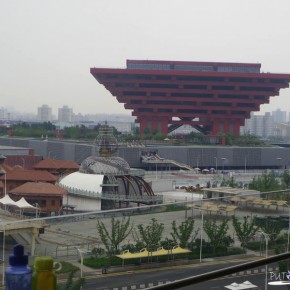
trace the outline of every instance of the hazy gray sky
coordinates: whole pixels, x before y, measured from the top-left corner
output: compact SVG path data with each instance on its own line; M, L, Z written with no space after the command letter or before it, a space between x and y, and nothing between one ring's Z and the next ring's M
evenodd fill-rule
M93 67L125 68L126 59L143 59L166 60L248 62L262 63L262 71L290 73L290 0L136 0L0 0L0 107L12 106L19 111L32 112L36 113L37 107L46 104L52 107L55 114L59 106L68 105L77 113L117 113L130 114L93 77L88 70ZM290 89L281 90L280 96L271 99L270 105L262 106L262 111L271 111L279 108L290 111Z

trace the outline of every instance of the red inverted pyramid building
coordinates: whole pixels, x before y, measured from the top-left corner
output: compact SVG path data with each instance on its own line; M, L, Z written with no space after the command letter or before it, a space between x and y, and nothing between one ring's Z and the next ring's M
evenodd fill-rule
M127 60L127 69L91 68L91 73L99 83L104 85L119 102L124 104L125 108L132 110L132 115L136 117L136 122L140 124L140 132L144 133L149 129L151 133L157 131L167 134L183 124L189 124L205 134L214 135L221 133L230 133L239 136L240 128L253 111L259 111L261 104L269 103L269 97L279 95L280 88L289 88L290 74L260 73L261 64L241 63L199 62Z

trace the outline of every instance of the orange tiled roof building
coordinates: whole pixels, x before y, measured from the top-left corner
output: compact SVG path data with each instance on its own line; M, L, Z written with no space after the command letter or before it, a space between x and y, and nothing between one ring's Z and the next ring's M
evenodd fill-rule
M39 162L33 166L34 169L41 170L45 170L49 172L54 175L59 176L69 174L75 172L79 170L79 166L76 162L69 160L56 160L49 158L48 158Z
M21 168L13 168L13 169L9 171L4 175L0 176L0 181L4 182L6 178L6 191L8 192L13 189L27 182L47 182L53 184L55 184L57 180L57 177L46 171L36 170L28 170Z
M48 216L61 214L63 202L63 197L67 191L53 184L45 182L27 182L15 188L8 192L9 196L16 201L23 197L27 200L26 201L32 205L36 205L37 204L39 208L41 213Z

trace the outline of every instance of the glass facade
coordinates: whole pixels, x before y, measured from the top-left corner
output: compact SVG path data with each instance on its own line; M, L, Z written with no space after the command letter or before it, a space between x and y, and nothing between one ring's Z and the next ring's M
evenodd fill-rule
M217 69L218 72L228 72L251 73L260 73L260 69L255 67L236 66L235 66L218 66Z
M128 63L127 65L127 69L131 69L152 70L169 70L186 71L209 72L227 72L250 73L260 73L260 68L258 67L247 66L242 64L240 65L230 65L232 64L226 65L227 64L221 65L210 65L188 64L174 64L154 63Z

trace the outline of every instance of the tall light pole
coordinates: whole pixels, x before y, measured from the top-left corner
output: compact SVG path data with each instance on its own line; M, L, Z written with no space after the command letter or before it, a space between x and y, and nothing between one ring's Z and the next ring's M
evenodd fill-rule
M201 228L200 243L200 262L202 262L202 252L203 238L203 213L201 210L201 217L202 215L201 224Z
M88 251L84 250L83 250L80 248L76 246L74 248L77 250L80 256L81 260L80 274L81 280L83 277L83 255L84 253L88 253ZM81 288L82 290L82 285Z
M288 227L287 242L287 252L289 252L290 235L290 207L288 203L285 203L285 204L288 208Z
M6 186L7 179L6 174L7 174L5 171L4 176L4 196L6 196L7 190L7 184Z
M25 159L23 158L21 158L22 162L22 168L25 169Z
M197 161L196 162L196 168L200 168L198 167L199 165L199 157L196 157Z
M0 168L0 174L2 175L3 173L4 177L4 190L3 191L5 197L6 195L6 181L7 177L6 176L7 172L2 168Z
M278 168L279 170L281 166L282 169L282 164L280 164L280 161L283 159L281 157L277 157L276 159L278 162Z
M244 165L245 166L244 169L245 167L244 172L246 174L247 160L247 156L245 156Z
M225 162L226 158L225 159L224 157L220 159L223 161L223 172L224 174L224 170Z
M2 284L4 287L5 283L5 225L7 225L2 222L2 226L3 238L3 242L2 247L3 247L2 251L3 249L2 256Z
M217 174L217 157L214 157L215 161L216 172Z
M269 235L266 233L262 231L260 233L264 236L265 240L265 256L267 259L268 255L268 241ZM267 266L269 265L265 264L265 288L263 289L267 290L267 271L268 267Z

